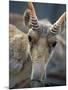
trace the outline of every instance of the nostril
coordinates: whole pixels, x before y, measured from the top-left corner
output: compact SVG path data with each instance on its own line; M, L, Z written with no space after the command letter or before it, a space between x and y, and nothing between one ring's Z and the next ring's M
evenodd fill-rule
M32 39L30 35L28 35L29 42L31 42Z

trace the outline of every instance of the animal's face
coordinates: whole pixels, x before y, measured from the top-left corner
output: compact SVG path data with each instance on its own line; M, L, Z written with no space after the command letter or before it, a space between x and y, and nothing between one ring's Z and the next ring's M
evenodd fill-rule
M28 37L30 49L30 53L32 62L32 70L31 79L34 80L42 80L44 73L44 69L47 69L43 67L48 64L48 59L50 52L49 54L50 48L48 47L52 47L51 46L56 44L54 44L56 41L55 37L56 39L56 33L54 33L59 31L59 26L64 20L64 18L65 14L62 15L54 25L50 24L49 26L46 22L45 24L45 28L43 29L42 27L42 30L45 30L43 31L39 31L33 30L34 29L29 26L30 23L27 22L29 22L28 17L28 13L27 15L28 11L25 15L25 18L24 19L26 23L25 23L28 27ZM39 29L40 30L41 26Z
M36 62L34 61L38 62L43 61L47 61L47 60L49 53L49 48L48 43L47 36L45 36L43 37L42 33L38 33L37 31L34 31L30 25L30 19L29 12L31 12L27 9L24 14L24 20L25 24L28 28L28 37L30 49L30 53L32 62ZM49 22L45 23L47 22L44 21L45 24L46 23L45 26L46 25L45 29L51 25L48 26L47 23ZM49 24L50 24L51 23L49 23Z
M34 62L37 61L35 62L43 61L47 61L48 55L49 55L49 51L48 42L46 37L42 37L42 36L37 33L39 32L36 32L31 29L30 28L28 35L29 42L30 48L30 52L32 61Z
M34 25L31 29L31 27L29 22L30 20L29 19L31 18L27 18L30 16L28 15L34 15L32 16L36 17L36 14L33 6L32 3L28 3L28 4L30 11L29 13L28 10L25 14L24 21L25 19L25 23L28 27L28 37L30 49L30 53L32 62L32 70L31 79L35 81L36 80L37 80L41 81L43 77L44 73L44 69L46 69L44 66L48 64L48 59L50 52L49 54L50 48L52 45L55 45L56 39L55 40L57 32L59 32L59 26L63 23L65 15L65 13L58 19L56 23L52 25L52 23L50 26L45 23L45 29L43 28L40 30L41 27L38 28L38 24L34 24ZM34 21L32 24L35 23ZM35 26L34 30L33 28Z

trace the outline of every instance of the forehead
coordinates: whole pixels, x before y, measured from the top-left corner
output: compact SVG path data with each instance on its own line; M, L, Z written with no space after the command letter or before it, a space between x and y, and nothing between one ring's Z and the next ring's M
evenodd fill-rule
M41 32L41 37L45 37L43 38L47 37L48 32L49 28L49 27L41 25L40 24Z
M45 48L47 45L47 39L44 37L40 37L38 43L38 45L43 45Z
M30 27L29 32L30 35L34 33L34 32L37 32L38 33L40 37L45 37L46 39L50 26L51 28L52 24L50 24L46 21L47 22L43 21L45 22L43 23L39 21L39 29L37 31L33 31L32 27L31 29ZM35 34L36 34L37 33L35 33Z

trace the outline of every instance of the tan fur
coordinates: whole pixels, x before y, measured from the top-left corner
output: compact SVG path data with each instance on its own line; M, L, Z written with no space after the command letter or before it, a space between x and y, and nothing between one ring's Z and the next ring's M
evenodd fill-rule
M48 47L47 42L45 38L40 38L36 44L34 45L33 46L31 53L32 61L34 62L35 61L36 62L44 60L44 62L47 60L48 56Z
M26 34L22 32L14 26L13 25L9 25L9 44L10 50L9 48L10 52L10 60L15 60L23 62L21 64L25 62L27 60L28 54L28 47L27 49L28 45L28 41L27 34Z

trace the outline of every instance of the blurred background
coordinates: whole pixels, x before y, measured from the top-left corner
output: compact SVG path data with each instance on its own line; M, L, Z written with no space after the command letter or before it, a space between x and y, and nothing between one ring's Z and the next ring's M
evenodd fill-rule
M61 14L62 16L62 13L66 11L66 5L64 4L54 4L50 3L52 4L48 3L42 3L44 4L40 3L34 3L35 8L37 15L39 19L43 19L46 18L53 23L58 19ZM11 13L15 13L23 15L24 12L27 7L27 2L15 1L10 1L9 4L9 12Z

